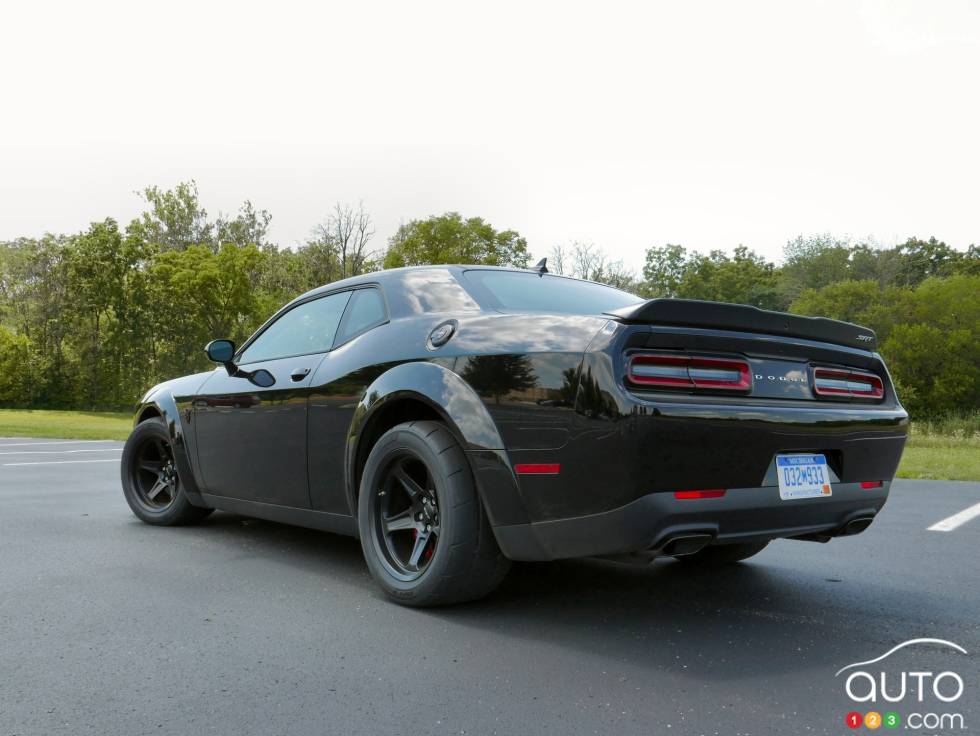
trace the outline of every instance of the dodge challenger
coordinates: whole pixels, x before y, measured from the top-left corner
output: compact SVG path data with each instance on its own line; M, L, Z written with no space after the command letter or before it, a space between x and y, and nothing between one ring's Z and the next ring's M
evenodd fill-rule
M605 285L549 274L544 261L528 270L474 266L411 267L361 275L315 289L286 304L241 346L219 338L205 347L216 369L154 386L140 401L120 465L124 495L134 514L146 523L165 526L193 523L218 510L358 537L370 572L386 595L401 603L422 606L473 600L491 592L514 561L603 556L640 560L668 557L700 565L730 564L748 558L779 538L823 542L864 531L883 507L906 440L908 421L869 329L836 320L804 317L730 304L678 299L645 299Z

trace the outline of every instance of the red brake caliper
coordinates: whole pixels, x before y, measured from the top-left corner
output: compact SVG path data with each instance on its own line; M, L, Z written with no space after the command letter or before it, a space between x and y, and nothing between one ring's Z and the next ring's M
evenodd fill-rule
M432 558L433 552L433 547L427 544L427 547L422 557L427 561ZM418 529L413 529L413 542L417 539L418 535Z

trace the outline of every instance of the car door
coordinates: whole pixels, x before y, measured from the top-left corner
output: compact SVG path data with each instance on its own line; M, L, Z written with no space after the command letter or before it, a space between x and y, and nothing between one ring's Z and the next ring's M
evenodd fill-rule
M317 366L331 347L350 295L349 290L301 302L281 314L246 345L236 357L236 363L246 372L267 371L273 378L271 385L261 386L245 377L229 376L224 368L219 368L205 383L194 401L194 417L198 439L198 463L206 490L209 494L298 508L310 508L307 462L307 404L310 382Z

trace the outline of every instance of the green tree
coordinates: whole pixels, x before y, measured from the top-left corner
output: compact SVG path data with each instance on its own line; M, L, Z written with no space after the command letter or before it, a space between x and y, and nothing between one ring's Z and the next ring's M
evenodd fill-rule
M26 392L28 405L63 407L75 405L74 362L67 339L71 328L64 309L69 297L66 257L67 248L74 238L68 236L47 234L39 239L23 238L3 244L0 254L0 314L4 323L15 333L26 338L30 347Z
M851 272L851 257L852 247L849 241L836 238L828 234L805 237L801 236L787 243L784 249L784 263L780 275L780 286L786 303L792 302L804 289L819 289L832 283L853 278Z
M151 299L154 307L153 324L157 347L157 374L163 376L172 376L208 367L202 348L209 341L216 338L228 338L240 343L279 305L257 288L267 256L255 245L240 247L225 243L216 254L205 246L195 245L183 251L173 251L157 254L150 269Z
M652 247L646 250L643 272L643 292L650 297L676 297L686 272L688 259L687 251L680 245L668 244L663 247Z
M28 405L30 398L28 391L30 375L29 367L30 355L30 347L29 342L23 335L16 335L0 326L0 406L24 406Z
M744 246L737 246L732 257L719 250L714 250L708 255L694 254L688 260L676 293L678 297L747 304L770 309L783 307L778 291L774 265Z
M424 220L414 220L400 226L389 242L389 249L384 259L384 268L431 264L476 264L527 267L529 258L526 240L513 230L496 231L489 223L478 217L463 219L458 212L450 212L443 215L430 217Z
M886 340L894 326L912 319L915 307L915 297L912 291L898 287L879 288L878 281L868 280L846 280L830 284L821 289L805 289L789 307L789 312L810 316L819 316L851 322L872 328L876 332L880 343Z
M954 273L958 264L963 260L964 255L934 237L926 241L913 237L894 249L899 261L894 283L905 286L916 286L932 276L944 277Z
M837 282L818 289L806 289L790 308L794 313L843 319L873 328L878 335L880 349L887 361L903 402L915 418L948 412L975 409L980 405L980 276L957 275L948 278L930 277L914 289L892 286L883 289L873 280Z
M927 323L947 330L968 329L980 342L980 275L967 275L963 274L945 278L932 277L922 282L914 292L915 300L914 313L909 320Z
M129 224L128 232L146 244L156 245L161 251L179 251L194 245L204 244L214 247L214 225L209 221L206 210L201 206L196 181L181 182L173 190L162 190L155 186L146 187L140 194L149 208Z
M68 287L64 318L72 327L68 340L78 361L78 402L87 409L125 405L144 387L150 372L152 330L148 320L146 272L141 268L149 253L144 245L132 237L124 237L113 219L91 224L89 229L72 240L66 247L66 257Z
M229 219L219 215L214 225L217 244L229 243L239 246L254 245L262 247L266 244L266 238L272 214L265 210L255 210L251 202L246 200L240 209L236 217Z
M647 249L644 270L644 280L640 288L643 294L652 297L675 297L747 304L767 308L781 308L785 305L779 293L775 266L745 246L739 245L731 256L720 250L713 250L707 255L688 251L679 245L662 246Z
M235 217L218 216L214 221L210 220L207 212L201 204L197 184L194 180L179 183L170 191L154 186L147 187L138 193L149 207L127 227L127 233L138 241L162 251L183 250L193 245L205 245L215 252L224 244L232 244L241 247L248 245L265 246L272 215L265 209L257 210L249 200L245 201Z
M980 404L980 350L976 331L967 329L945 330L930 324L898 324L881 350L888 360L891 373L896 382L901 400L914 417L933 416L977 408Z

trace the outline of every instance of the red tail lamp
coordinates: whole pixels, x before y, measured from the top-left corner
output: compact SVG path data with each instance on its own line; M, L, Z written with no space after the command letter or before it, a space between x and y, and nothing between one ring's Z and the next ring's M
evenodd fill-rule
M627 378L633 384L646 387L734 391L745 392L752 388L752 377L748 362L743 360L672 354L637 354L630 357L627 367Z
M817 396L835 398L863 398L879 400L884 396L882 380L878 375L862 371L843 369L817 367L813 369L814 380L812 389Z

